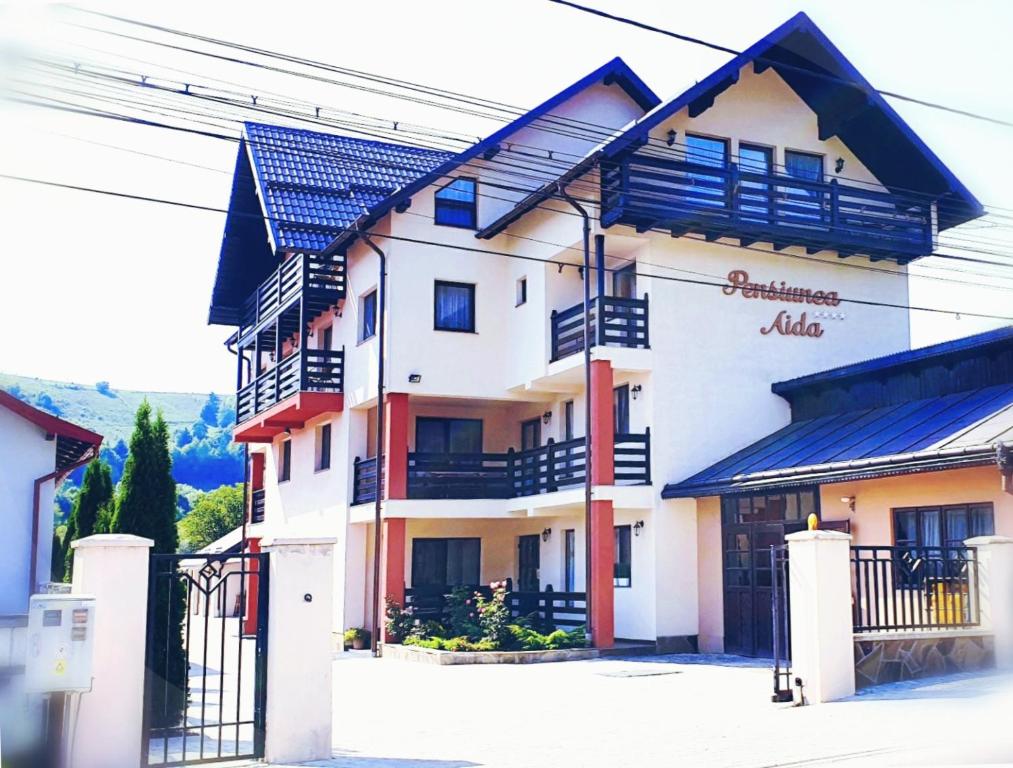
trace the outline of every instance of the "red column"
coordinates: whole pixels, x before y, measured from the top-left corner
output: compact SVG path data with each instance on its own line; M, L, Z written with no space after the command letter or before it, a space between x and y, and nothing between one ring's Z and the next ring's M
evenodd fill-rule
M614 643L614 593L613 576L615 557L613 504L611 500L591 501L591 557L592 643L595 648L610 648Z
M407 473L409 422L408 393L388 393L386 400L386 427L385 431L386 443L384 447L385 461L385 492L388 499L407 499Z
M613 375L610 362L606 360L596 360L591 362L591 435L592 439L591 456L591 471L592 483L596 485L612 485L614 481L614 427L613 404Z
M608 648L614 644L614 520L612 500L591 501L591 549L590 553L591 585L592 644L597 648ZM613 404L613 372L609 361L597 360L591 363L591 476L593 485L612 485L614 481L614 427Z
M382 524L383 528L382 535L383 548L381 566L381 574L380 595L382 599L381 605L385 605L387 599L403 606L405 601L405 576L406 522L405 518L385 518ZM381 611L381 622L383 622L383 612Z
M259 577L259 559L253 558L246 561L247 569L252 573L245 575L246 605L246 610L243 625L243 635L254 635L257 629L258 619ZM260 538L249 538L247 542L247 553L252 554L260 553Z

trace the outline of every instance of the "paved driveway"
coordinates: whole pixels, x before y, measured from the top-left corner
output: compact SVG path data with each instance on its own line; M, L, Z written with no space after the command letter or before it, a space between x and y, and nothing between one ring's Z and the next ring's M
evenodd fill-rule
M664 656L625 660L612 659L537 665L436 667L347 654L335 663L335 702L334 759L318 764L339 768L466 768L470 766L552 768L571 766L799 766L835 764L851 766L1013 764L1013 681L996 677L965 677L930 683L893 685L840 703L802 708L770 704L771 674L768 667L726 657Z

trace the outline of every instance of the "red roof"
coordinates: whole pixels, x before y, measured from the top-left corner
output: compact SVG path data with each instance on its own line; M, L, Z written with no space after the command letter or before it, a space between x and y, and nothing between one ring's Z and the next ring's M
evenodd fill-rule
M83 458L90 451L95 451L103 440L103 436L65 420L61 419L22 401L5 391L0 390L0 407L4 407L41 428L47 433L62 439L58 459L60 464L65 466Z

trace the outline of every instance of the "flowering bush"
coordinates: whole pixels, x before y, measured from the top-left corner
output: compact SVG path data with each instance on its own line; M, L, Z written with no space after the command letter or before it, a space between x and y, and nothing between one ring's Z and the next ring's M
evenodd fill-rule
M506 582L491 582L492 596L488 599L478 593L474 594L478 615L478 623L481 630L482 639L493 643L500 648L510 636L507 627L510 622L510 611L506 599Z
M465 637L471 640L479 640L483 634L482 628L479 622L479 615L476 604L477 593L473 594L465 587L457 587L447 597L446 610L448 615L450 634L454 637Z
M397 602L388 597L385 601L385 627L387 635L393 642L402 642L408 637L416 623L411 606L403 607Z

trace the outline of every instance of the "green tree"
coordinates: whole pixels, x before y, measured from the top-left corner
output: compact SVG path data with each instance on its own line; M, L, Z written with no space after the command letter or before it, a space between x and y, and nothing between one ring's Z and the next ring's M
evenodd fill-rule
M234 485L224 485L214 490L200 495L189 512L178 524L182 551L193 552L207 546L242 524L244 501L243 487L241 483Z
M220 399L213 391L208 398L200 413L200 419L209 426L213 427L218 426L218 418L221 405Z
M178 538L175 522L176 494L169 444L168 428L160 412L152 423L150 406L145 400L138 409L116 501L112 532L133 534L154 540L152 552L168 554L177 552ZM152 594L154 623L151 638L151 657L154 661L148 677L148 701L155 703L151 710L152 724L161 727L175 727L182 721L186 701L188 665L182 639L182 626L185 610L185 589L175 576L161 577L156 574L156 584Z
M64 556L65 560L64 578L69 581L72 574L73 558L73 549L70 542L104 531L97 527L97 523L104 510L108 509L113 501L113 486L110 466L100 458L89 463L85 471L80 489L76 497L68 520L67 531L63 539Z
M64 542L58 531L54 531L52 546L51 563L51 580L55 582L63 581L65 576L65 563Z

